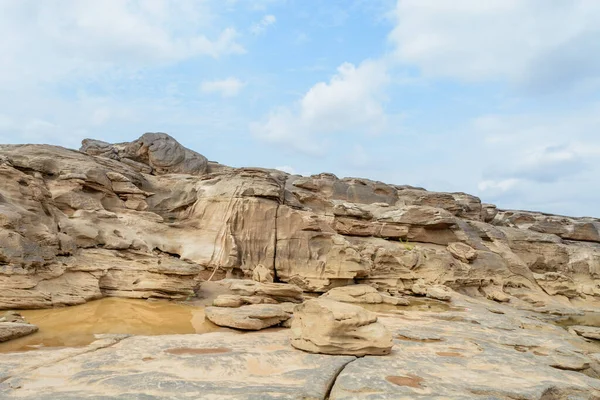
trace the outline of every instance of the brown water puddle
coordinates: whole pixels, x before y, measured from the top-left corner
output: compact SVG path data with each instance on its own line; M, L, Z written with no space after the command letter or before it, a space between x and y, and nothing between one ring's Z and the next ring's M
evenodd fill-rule
M391 383L400 386L405 386L415 388L422 388L421 382L425 381L423 378L410 374L407 376L386 376L386 380Z
M204 307L194 306L161 300L148 300L117 298L105 298L80 305L62 308L35 310L23 310L18 312L29 322L38 326L40 331L31 335L0 344L0 352L23 351L47 347L75 347L84 346L94 341L97 334L119 334L152 335L207 333L225 329L215 325L205 319Z

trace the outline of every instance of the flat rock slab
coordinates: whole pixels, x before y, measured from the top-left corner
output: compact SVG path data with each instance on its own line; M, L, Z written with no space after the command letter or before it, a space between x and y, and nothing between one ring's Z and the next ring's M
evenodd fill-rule
M290 346L286 331L271 331L249 334L222 332L199 335L140 336L124 339L112 346L75 353L62 360L46 360L46 351L37 351L0 357L0 367L12 357L26 357L30 360L35 359L44 364L29 368L15 376L6 378L0 385L0 399L54 400L105 399L267 399L323 399L339 371L349 362L356 358L347 356L333 357L296 351Z
M245 330L260 330L277 325L289 319L293 315L288 306L271 304L252 304L237 308L225 307L206 307L205 312L206 318L215 324L221 326Z
M0 322L0 343L3 342L21 337L34 333L38 331L38 327L34 325L26 323L14 322Z
M451 318L440 320L438 314L421 312L407 312L400 316L379 315L379 321L391 331L394 337L394 345L389 355L375 357L371 356L360 358L348 364L338 377L330 395L330 400L371 399L383 400L410 399L557 399L597 399L600 394L600 381L585 374L594 361L586 354L589 344L571 335L562 328L541 322L529 325L528 313L507 308L504 315L487 312L488 304L469 303L465 312L447 313ZM532 328L519 328L524 322Z

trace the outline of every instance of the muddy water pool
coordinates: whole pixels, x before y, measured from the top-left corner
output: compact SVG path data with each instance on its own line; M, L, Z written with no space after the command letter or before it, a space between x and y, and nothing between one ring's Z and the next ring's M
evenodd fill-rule
M35 310L22 310L18 312L29 322L39 327L39 331L31 335L0 344L0 352L23 351L47 347L73 347L84 346L96 340L95 335L102 334L164 335L173 334L188 334L213 332L226 329L217 326L205 319L204 307L172 302L165 300L148 300L117 298L105 298L80 305L62 308Z
M61 308L34 310L20 310L19 313L29 322L39 327L39 331L31 335L0 344L0 352L9 352L61 347L78 347L88 345L97 339L96 335L107 334L156 335L183 334L196 334L230 330L218 326L205 319L204 309L205 305L212 303L212 299L221 293L218 289L208 287L204 290L209 294L203 299L194 299L190 302L181 303L164 300L143 300L111 297L93 301L80 305ZM462 308L453 307L447 303L423 298L411 298L410 306L397 306L385 304L358 304L371 311L382 313L398 314L408 311L429 311L433 312L454 311L461 311Z

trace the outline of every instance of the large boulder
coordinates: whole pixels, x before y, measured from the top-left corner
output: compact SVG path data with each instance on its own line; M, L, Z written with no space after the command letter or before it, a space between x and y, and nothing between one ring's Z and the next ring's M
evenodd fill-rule
M153 172L158 175L174 173L197 175L201 175L207 172L208 160L203 156L179 144L176 140L166 133L147 133L125 147L125 154L135 161L142 162L153 168Z
M470 246L466 244L458 242L448 244L447 249L453 257L465 263L469 263L474 260L477 256L477 252Z
M443 285L435 285L427 288L426 292L426 296L433 299L444 301L450 301L452 297L452 291L447 287Z
M252 275L252 279L257 282L266 283L273 283L274 279L274 274L272 269L267 269L264 265L260 264L254 268Z
M135 168L140 164L150 166L149 171L142 167L136 168L143 172L150 172L155 175L174 174L204 175L208 170L208 160L202 155L183 146L168 134L164 133L146 133L138 139L130 143L112 144L97 140L89 139L83 140L80 151L90 155L99 156L119 160Z
M321 298L309 300L295 308L293 321L291 327L291 344L298 349L314 353L363 356L368 355L380 355L389 354L393 345L391 333L382 324L377 322L377 315L361 307Z
M227 307L206 307L205 312L206 318L215 324L220 326L244 330L259 330L278 325L287 320L292 316L292 306L285 304L253 304L242 306L237 308Z

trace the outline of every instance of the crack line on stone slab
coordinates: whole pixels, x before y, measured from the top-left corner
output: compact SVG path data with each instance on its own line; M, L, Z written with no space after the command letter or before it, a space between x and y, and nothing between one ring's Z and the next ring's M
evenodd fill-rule
M341 366L337 371L333 377L326 391L325 395L323 399L325 400L329 400L330 398L331 393L336 383L338 378L348 365L362 358L363 357L354 357L356 358L350 360Z
M120 338L112 338L114 341L105 345L99 345L91 349L86 350L75 354L70 354L61 358L55 360L51 360L46 364L41 364L28 368L19 371L14 375L10 375L6 377L0 379L0 385L7 381L14 378L18 378L19 376L27 374L49 365L50 364L54 365L69 359L74 358L78 356L87 354L111 347L132 336L128 335Z

